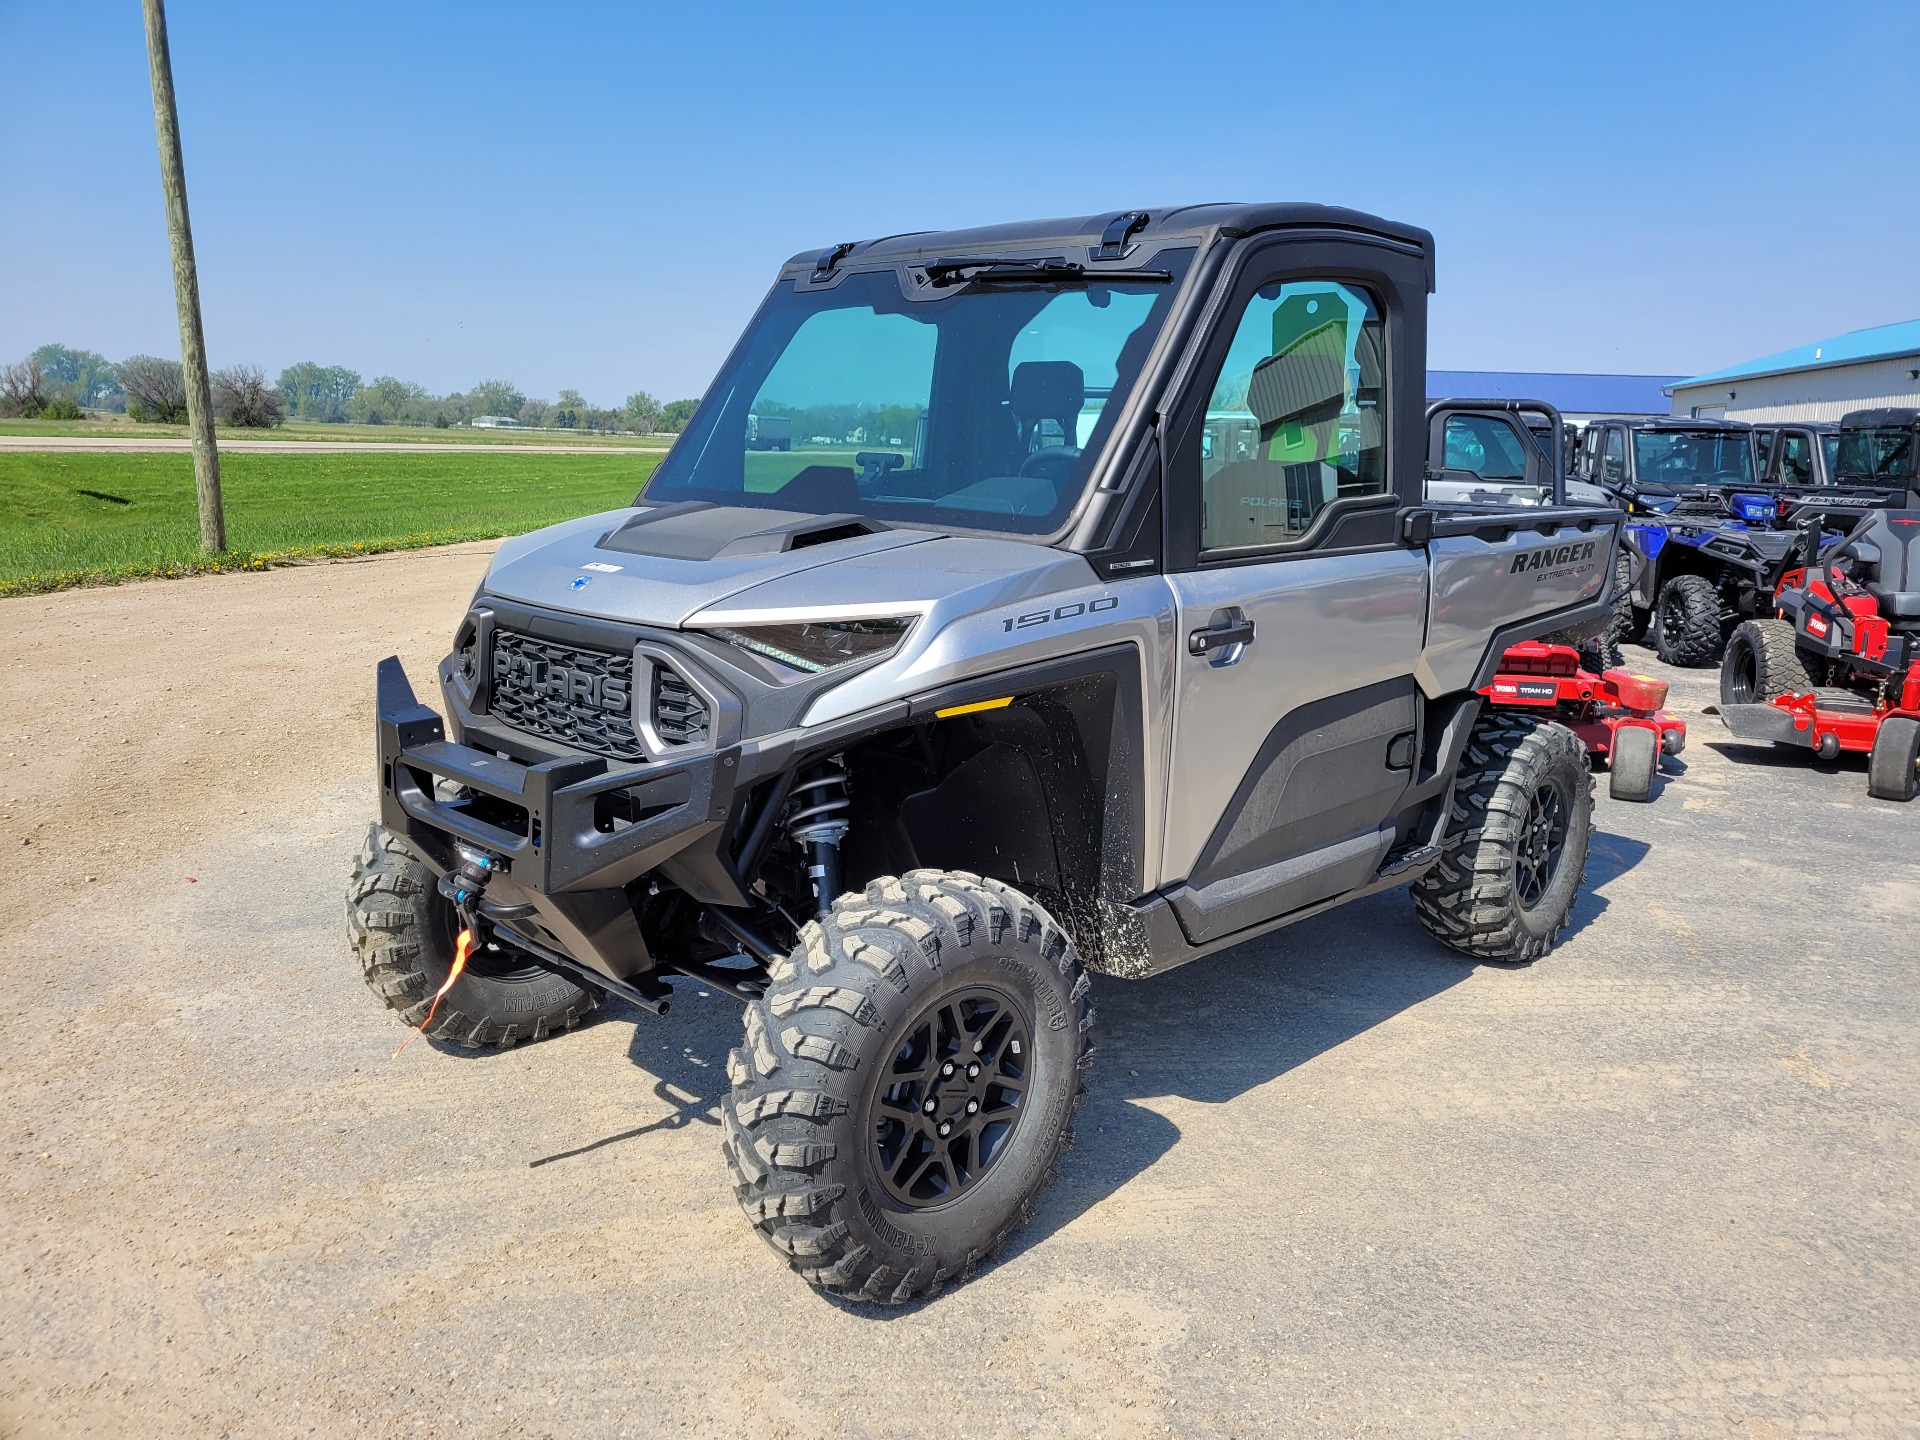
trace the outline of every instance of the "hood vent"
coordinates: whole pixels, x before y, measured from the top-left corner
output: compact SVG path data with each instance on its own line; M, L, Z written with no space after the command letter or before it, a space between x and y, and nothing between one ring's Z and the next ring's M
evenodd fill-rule
M746 507L722 507L703 502L686 502L641 512L601 538L597 548L643 556L692 561L785 553L828 543L884 533L892 527L871 518L848 514L817 515Z

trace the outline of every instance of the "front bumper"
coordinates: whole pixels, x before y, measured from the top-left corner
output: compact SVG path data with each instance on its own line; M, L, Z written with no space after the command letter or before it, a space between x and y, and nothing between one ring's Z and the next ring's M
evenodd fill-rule
M653 968L629 888L635 881L720 834L734 803L740 751L736 745L680 760L614 767L604 758L571 756L528 765L447 739L442 716L419 702L397 658L381 660L377 674L377 736L382 823L409 843L437 873L449 873L457 863L453 847L461 842L503 860L481 912L503 932L555 949L617 980Z

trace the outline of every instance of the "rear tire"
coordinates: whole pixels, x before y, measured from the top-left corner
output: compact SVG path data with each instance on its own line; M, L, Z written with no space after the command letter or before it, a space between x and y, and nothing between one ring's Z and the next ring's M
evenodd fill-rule
M805 925L797 950L771 968L769 989L746 1013L744 1044L728 1058L731 1093L723 1102L724 1150L738 1200L762 1238L808 1283L844 1298L903 1304L969 1275L1027 1220L1060 1155L1071 1143L1093 1017L1089 983L1069 936L1038 903L999 882L960 872L917 870L836 900L829 918Z
M1874 798L1897 801L1911 801L1920 787L1920 721L1897 716L1882 721L1869 757L1868 792Z
M417 1027L428 1014L434 995L450 973L459 925L452 904L439 893L434 873L393 833L374 823L352 869L346 904L349 937L369 988L410 1027ZM491 1044L504 1047L572 1028L598 1005L594 993L506 949L479 950L436 1009L427 1037L452 1040L469 1049Z
M1569 728L1547 720L1490 709L1476 723L1455 781L1449 829L1459 842L1410 888L1419 918L1428 932L1455 950L1486 961L1534 961L1551 952L1579 894L1592 833L1593 783L1582 742Z
M1720 672L1720 698L1722 705L1747 704L1766 704L1778 696L1801 693L1818 688L1819 681L1809 663L1809 658L1798 647L1795 629L1791 622L1771 618L1742 621L1728 641Z
M1661 660L1681 668L1699 668L1712 663L1719 654L1723 639L1718 592L1711 581L1701 575L1685 574L1670 579L1659 591L1652 628L1655 649Z
M1609 764L1609 793L1613 799L1641 803L1651 799L1658 770L1661 742L1653 731L1636 725L1622 725L1613 732Z
M1620 647L1638 641L1646 626L1645 613L1636 609L1632 601L1632 562L1623 544L1616 554L1614 588L1612 602L1613 617L1607 637L1614 656L1618 658ZM1616 665L1624 662L1616 658Z

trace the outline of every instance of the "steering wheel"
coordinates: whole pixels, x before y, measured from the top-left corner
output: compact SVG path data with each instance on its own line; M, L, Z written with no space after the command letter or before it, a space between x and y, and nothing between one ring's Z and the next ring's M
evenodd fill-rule
M1069 479L1082 453L1080 447L1060 445L1045 447L1028 456L1020 465L1018 474L1023 477L1034 477L1044 479L1058 486Z

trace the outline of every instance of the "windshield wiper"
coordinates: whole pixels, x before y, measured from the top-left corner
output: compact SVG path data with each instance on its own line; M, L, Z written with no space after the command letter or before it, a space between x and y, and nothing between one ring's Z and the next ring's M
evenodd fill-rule
M962 283L1001 284L1097 285L1111 282L1166 283L1172 279L1169 271L1150 269L1110 269L1090 270L1081 264L1058 258L965 257L940 259L924 266L929 285L944 287Z

